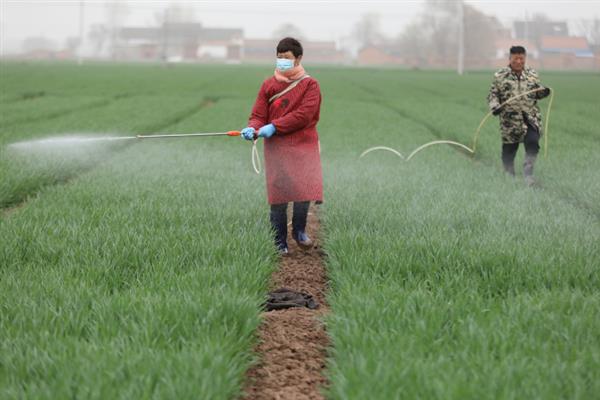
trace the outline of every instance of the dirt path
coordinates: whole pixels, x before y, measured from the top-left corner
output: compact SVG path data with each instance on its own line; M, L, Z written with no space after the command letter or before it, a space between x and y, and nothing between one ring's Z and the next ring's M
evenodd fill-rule
M322 319L328 312L328 307L325 301L327 282L322 251L320 247L319 232L319 222L316 207L312 206L308 218L307 232L316 244L308 251L301 250L292 239L288 243L291 254L281 258L279 269L272 275L271 290L283 287L308 293L316 298L320 306L316 311L305 308L295 308L284 310L264 312L262 316L263 320L258 332L259 343L255 350L259 355L261 361L248 372L244 399L324 399L319 389L326 385L327 381L323 375L326 359L326 352L329 342Z

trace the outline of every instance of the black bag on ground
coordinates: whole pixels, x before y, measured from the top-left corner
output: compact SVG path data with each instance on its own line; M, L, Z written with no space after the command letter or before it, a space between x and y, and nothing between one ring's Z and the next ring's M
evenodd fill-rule
M264 303L263 308L267 311L285 309L295 307L305 307L311 309L315 309L319 306L317 301L309 294L301 292L297 292L287 288L281 288L269 293L267 301Z

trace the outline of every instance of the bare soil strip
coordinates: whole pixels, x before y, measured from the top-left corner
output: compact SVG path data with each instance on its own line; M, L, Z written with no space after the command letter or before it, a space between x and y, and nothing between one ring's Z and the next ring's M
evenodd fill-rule
M293 240L289 241L290 255L281 258L279 269L272 275L271 290L284 287L311 294L319 303L319 309L295 308L266 312L262 314L262 322L258 332L259 342L255 350L261 359L247 374L247 383L244 393L244 399L324 399L320 389L327 385L327 381L323 374L326 362L326 352L329 342L322 319L329 311L325 296L328 286L324 263L324 254L320 248L319 221L315 206L311 206L311 210L308 217L307 232L315 243L312 249L306 251L299 248Z

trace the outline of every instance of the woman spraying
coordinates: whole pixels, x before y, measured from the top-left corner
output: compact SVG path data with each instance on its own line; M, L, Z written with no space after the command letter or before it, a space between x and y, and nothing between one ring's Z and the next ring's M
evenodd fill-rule
M301 248L311 248L312 242L305 231L310 201L322 202L323 197L321 164L319 150L319 140L316 128L320 113L321 95L318 82L307 74L301 64L303 50L299 41L289 37L281 40L276 49L277 60L274 75L263 82L252 110L247 127L241 131L243 139L254 140L257 136L265 139L264 150L265 171L271 224L275 234L275 243L280 254L288 254L287 237L287 210L289 202L293 202L292 237Z

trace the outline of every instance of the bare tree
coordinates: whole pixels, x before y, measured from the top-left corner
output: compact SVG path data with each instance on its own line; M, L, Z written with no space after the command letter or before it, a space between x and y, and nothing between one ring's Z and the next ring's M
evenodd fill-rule
M54 51L57 47L56 43L52 40L45 37L39 36L34 37L28 37L23 41L22 45L23 51L27 53L31 52L40 51Z
M65 43L65 47L69 52L71 55L75 55L78 50L80 46L81 41L79 37L70 36L66 38Z
M489 16L484 14L472 6L465 5L464 10L465 48L465 59L472 64L479 60L483 61L495 56L496 51L495 44L497 33L501 30L502 26L498 19L493 16Z
M126 2L121 2L113 1L106 4L106 8L105 8L107 19L107 24L109 32L109 38L111 58L116 59L116 52L119 42L119 32L121 27L125 21L129 12L129 9Z
M600 19L597 17L592 20L581 20L578 24L579 31L586 37L590 45L594 47L600 46Z
M304 39L304 35L302 31L295 25L290 23L286 23L281 25L274 31L272 36L276 39L280 39L286 37L292 37L300 40Z
M454 62L456 55L458 45L457 40L457 26L458 12L455 2L450 2L442 0L427 0L422 20L423 33L429 37L430 49L430 57L440 63L447 65Z
M427 58L430 45L428 37L423 34L423 29L420 22L414 22L407 26L398 38L398 43L401 53L404 55L406 62L410 65L417 67L424 67L427 63Z
M155 13L155 20L161 25L165 23L186 23L195 22L195 11L193 6L188 4L172 3L163 10Z
M539 48L541 44L541 40L542 36L546 33L546 26L550 21L546 15L542 13L537 13L533 15L532 20L527 22L528 28L528 33L529 37Z
M108 39L110 35L110 33L106 26L102 24L94 24L91 28L88 34L88 37L94 48L94 53L97 57L101 55Z
M450 2L442 0L428 0L425 4L423 11L417 20L405 28L399 39L400 48L405 58L418 66L425 66L426 62L430 61L438 65L450 67L456 64L459 46L458 38L459 20L459 9L456 2ZM464 56L467 62L480 64L495 53L494 41L500 25L496 18L485 15L475 8L463 3L464 49Z
M357 40L359 48L380 44L384 41L384 37L380 30L380 16L375 13L370 13L362 16L361 20L354 26L353 37Z

